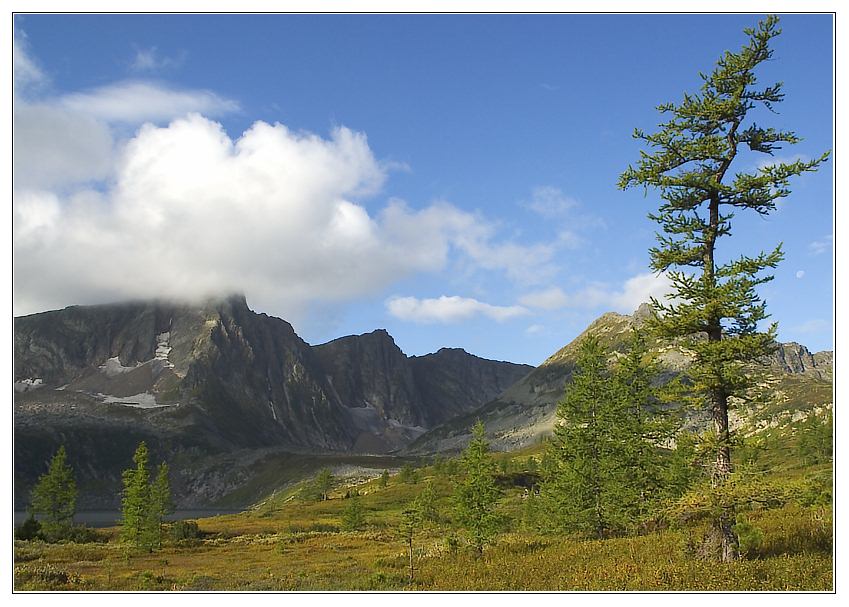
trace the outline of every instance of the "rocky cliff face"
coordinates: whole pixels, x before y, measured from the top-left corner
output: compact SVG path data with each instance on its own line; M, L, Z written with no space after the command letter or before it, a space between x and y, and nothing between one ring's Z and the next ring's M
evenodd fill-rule
M250 311L244 298L237 296L191 305L163 302L148 302L70 308L15 319L15 388L16 480L24 489L42 472L43 464L60 444L74 442L80 466L98 465L83 476L83 484L117 483L139 440L146 440L157 458L198 462L210 455L248 449L283 449L293 452L384 453L404 446L434 425L481 405L529 371L530 367L477 358L459 350L408 359L385 330L338 339L319 346L309 346L285 321Z
M804 346L794 342L780 344L770 360L772 367L781 372L789 374L803 374L822 379L831 380L833 371L833 354L830 350L813 354Z

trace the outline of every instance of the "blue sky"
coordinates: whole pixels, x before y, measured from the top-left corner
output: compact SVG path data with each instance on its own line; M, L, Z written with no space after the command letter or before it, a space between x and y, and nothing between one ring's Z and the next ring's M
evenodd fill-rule
M653 246L655 226L645 215L657 206L657 194L616 190L617 177L640 154L633 128L653 129L660 119L653 107L695 90L724 49L738 50L758 15L264 15L25 15L15 18L15 314L72 305L150 296L201 297L223 289L244 291L253 309L286 318L311 343L385 327L407 354L423 354L450 345L490 358L538 364L607 310L630 313L647 294L662 292L662 280L649 274L647 249ZM829 161L819 172L795 180L792 195L768 218L740 216L719 254L756 253L783 241L787 258L762 290L783 341L797 340L814 350L832 349L832 165ZM759 71L760 83L783 80L786 99L776 114L758 113L758 123L794 130L805 139L776 156L811 158L833 147L832 20L831 15L786 15L772 60ZM759 159L744 156L740 170L755 167Z

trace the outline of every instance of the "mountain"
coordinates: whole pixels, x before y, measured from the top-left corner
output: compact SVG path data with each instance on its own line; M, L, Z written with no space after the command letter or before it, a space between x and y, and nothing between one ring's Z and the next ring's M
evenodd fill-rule
M580 342L590 333L597 336L613 362L627 347L629 334L632 328L641 326L652 312L648 304L643 304L631 315L606 313L594 321L574 340L550 356L538 367L495 398L478 409L456 417L420 436L407 447L406 452L416 454L459 451L469 442L471 425L479 418L484 422L488 436L494 448L502 450L515 450L531 444L552 433L556 419L557 404L562 398L572 376ZM803 345L792 343L778 344L776 351L751 371L760 375L759 386L762 397L732 413L731 423L749 429L760 428L790 420L797 420L808 411L832 407L832 352L827 351L811 354ZM691 361L690 356L675 344L655 343L652 348L658 356L663 376L669 377L686 371ZM690 425L698 427L706 423L707 417L694 411L689 421Z
M384 329L312 347L300 338L286 321L251 311L241 295L191 305L171 302L140 302L95 306L76 306L15 319L15 467L17 504L25 503L28 491L56 448L64 443L80 477L84 505L89 494L97 505L120 486L120 471L127 466L138 441L146 440L155 458L168 459L177 471L176 488L185 504L196 498L207 501L236 488L252 471L209 471L213 461L219 467L225 455L239 453L245 462L268 450L295 453L385 453L400 448L438 423L481 406L533 369L529 366L482 359L459 350L407 358Z

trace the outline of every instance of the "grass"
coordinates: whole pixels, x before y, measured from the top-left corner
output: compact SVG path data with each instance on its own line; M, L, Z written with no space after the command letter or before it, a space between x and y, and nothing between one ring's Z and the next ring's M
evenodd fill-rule
M385 488L376 479L357 485L368 524L363 532L340 532L346 487L337 488L327 501L306 503L298 499L298 486L276 494L251 511L198 520L203 539L171 544L152 554L133 553L117 542L117 530L108 530L109 541L95 544L50 544L16 541L15 546L15 590L602 590L793 590L826 591L833 589L831 506L802 506L791 502L780 508L747 512L747 520L763 532L764 541L747 559L728 564L709 563L687 555L684 545L697 528L665 529L642 536L593 541L507 530L478 559L461 544L458 550L445 540L453 534L449 513L438 524L417 534L415 542L415 581L410 585L406 545L396 531L402 508L423 488L425 480L433 483L440 512L450 513L452 480L421 468L418 484L401 483L396 475ZM521 488L506 488L501 511L514 514L521 512Z

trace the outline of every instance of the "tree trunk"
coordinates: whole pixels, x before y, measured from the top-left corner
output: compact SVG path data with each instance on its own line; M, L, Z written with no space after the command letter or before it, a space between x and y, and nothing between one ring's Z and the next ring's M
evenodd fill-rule
M717 378L719 386L711 391L710 396L714 430L717 438L717 449L711 477L711 481L714 491L720 491L732 472L728 415L728 395L722 386L721 378ZM734 518L733 507L723 509L714 523L714 532L719 543L719 556L724 563L738 559L738 541L732 529ZM704 263L705 278L712 288L716 289L716 281L714 259L714 246L719 227L719 199L715 194L710 201L710 231L706 240ZM721 320L713 310L707 322L708 339L712 342L722 341L722 331ZM721 181L724 172L724 168L716 181Z
M412 584L414 580L414 572L413 549L413 540L411 535L408 539L409 555L409 583Z

